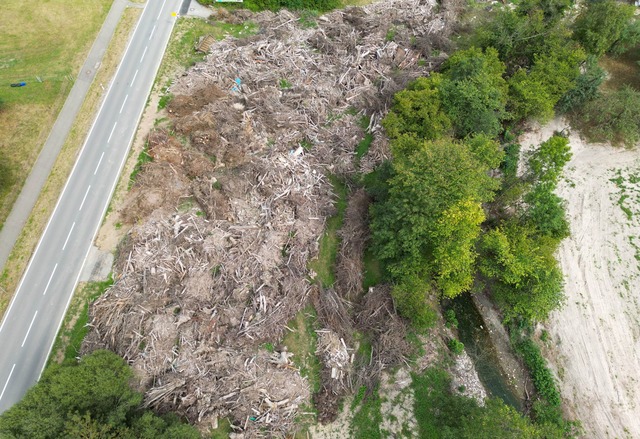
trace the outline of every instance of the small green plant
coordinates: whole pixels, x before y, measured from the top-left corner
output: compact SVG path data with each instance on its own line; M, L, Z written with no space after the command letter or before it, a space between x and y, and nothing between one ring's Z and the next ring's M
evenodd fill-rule
M355 438L370 439L375 439L382 438L382 433L380 427L382 423L381 405L382 401L377 388L373 389L368 393L366 387L361 386L358 392L358 398L353 400L358 403L351 408L355 409L351 424L351 437Z
M458 340L456 339L452 339L448 342L448 346L451 352L456 355L460 355L464 350L464 344Z
M136 164L130 176L129 185L129 189L132 187L138 174L142 169L145 164L150 162L153 160L152 156L148 154L148 143L145 143L143 149L140 153L137 160Z
M220 181L217 180L212 183L212 188L217 190L221 190L222 188L222 183L221 185Z
M549 341L550 338L549 333L546 329L543 329L541 332L540 336L540 340L545 343Z
M291 82L290 82L286 79L280 79L279 84L280 88L284 90L285 89L289 89L293 86Z
M211 272L211 273L213 277L217 277L221 272L221 270L222 266L219 264L212 267Z
M264 343L260 346L269 352L271 353L274 352L275 349L273 344L269 342L265 342L267 343Z
M169 93L167 93L160 98L158 102L158 110L161 110L165 108L170 102L173 98L173 94Z
M396 31L395 28L390 28L387 32L385 36L385 40L389 42L393 41L396 35Z
M317 26L316 17L318 16L318 12L313 10L307 10L309 9L300 11L300 15L299 22L301 27L305 29L312 28L316 28Z
M116 230L117 230L121 229L122 225L122 223L120 222L116 222L115 225L114 224Z

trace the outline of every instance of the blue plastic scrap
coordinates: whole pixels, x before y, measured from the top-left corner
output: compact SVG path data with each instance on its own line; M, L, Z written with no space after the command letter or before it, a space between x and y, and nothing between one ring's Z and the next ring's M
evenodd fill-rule
M234 82L235 82L235 84L232 88L231 90L236 92L240 92L241 83L241 79L240 78L236 78Z

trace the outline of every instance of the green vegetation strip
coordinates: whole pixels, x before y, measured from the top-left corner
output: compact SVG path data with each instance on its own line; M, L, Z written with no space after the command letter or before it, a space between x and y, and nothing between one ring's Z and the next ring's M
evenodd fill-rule
M357 439L378 439L382 438L381 426L382 422L381 406L382 401L377 388L367 393L366 387L362 386L359 390L354 399L351 408L354 412L350 428L352 438Z
M335 276L334 271L336 258L340 242L338 232L342 226L347 205L347 186L334 175L328 177L332 184L337 197L336 204L337 214L327 219L325 232L320 241L319 252L317 258L309 262L309 268L316 273L316 280L322 287L329 288L335 283Z
M89 330L87 325L89 320L89 306L109 288L113 283L113 279L110 274L108 279L104 281L88 282L78 288L76 293L73 298L55 342L48 363L49 364L59 358L59 354L63 353L63 362L74 361L80 354L81 345Z

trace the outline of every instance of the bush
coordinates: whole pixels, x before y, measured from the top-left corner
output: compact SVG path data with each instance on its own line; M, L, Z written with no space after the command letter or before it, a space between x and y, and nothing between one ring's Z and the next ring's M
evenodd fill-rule
M456 355L461 355L464 350L464 344L456 339L452 339L448 342L448 346L451 352Z
M453 328L457 328L459 323L457 319L455 311L452 309L447 309L444 314L445 324L448 327Z
M577 77L574 87L567 92L561 97L556 106L557 111L562 114L574 110L578 110L586 103L596 98L599 94L598 90L605 78L605 72L597 63L597 58L590 56L587 61L584 72Z
M419 330L425 330L433 326L436 321L436 313L430 306L427 300L427 286L415 277L409 276L405 276L400 283L394 286L391 293L396 307L401 315L410 320L413 326Z

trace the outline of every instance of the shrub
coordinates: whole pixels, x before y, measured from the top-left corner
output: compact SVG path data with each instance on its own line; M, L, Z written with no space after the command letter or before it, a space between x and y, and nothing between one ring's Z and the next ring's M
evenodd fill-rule
M425 330L433 326L436 320L436 314L427 301L427 286L415 277L409 276L405 276L400 283L394 286L391 293L396 307L401 315L410 320L415 328L421 330Z
M452 339L448 342L448 346L451 352L456 355L461 355L464 350L464 344L456 339Z

